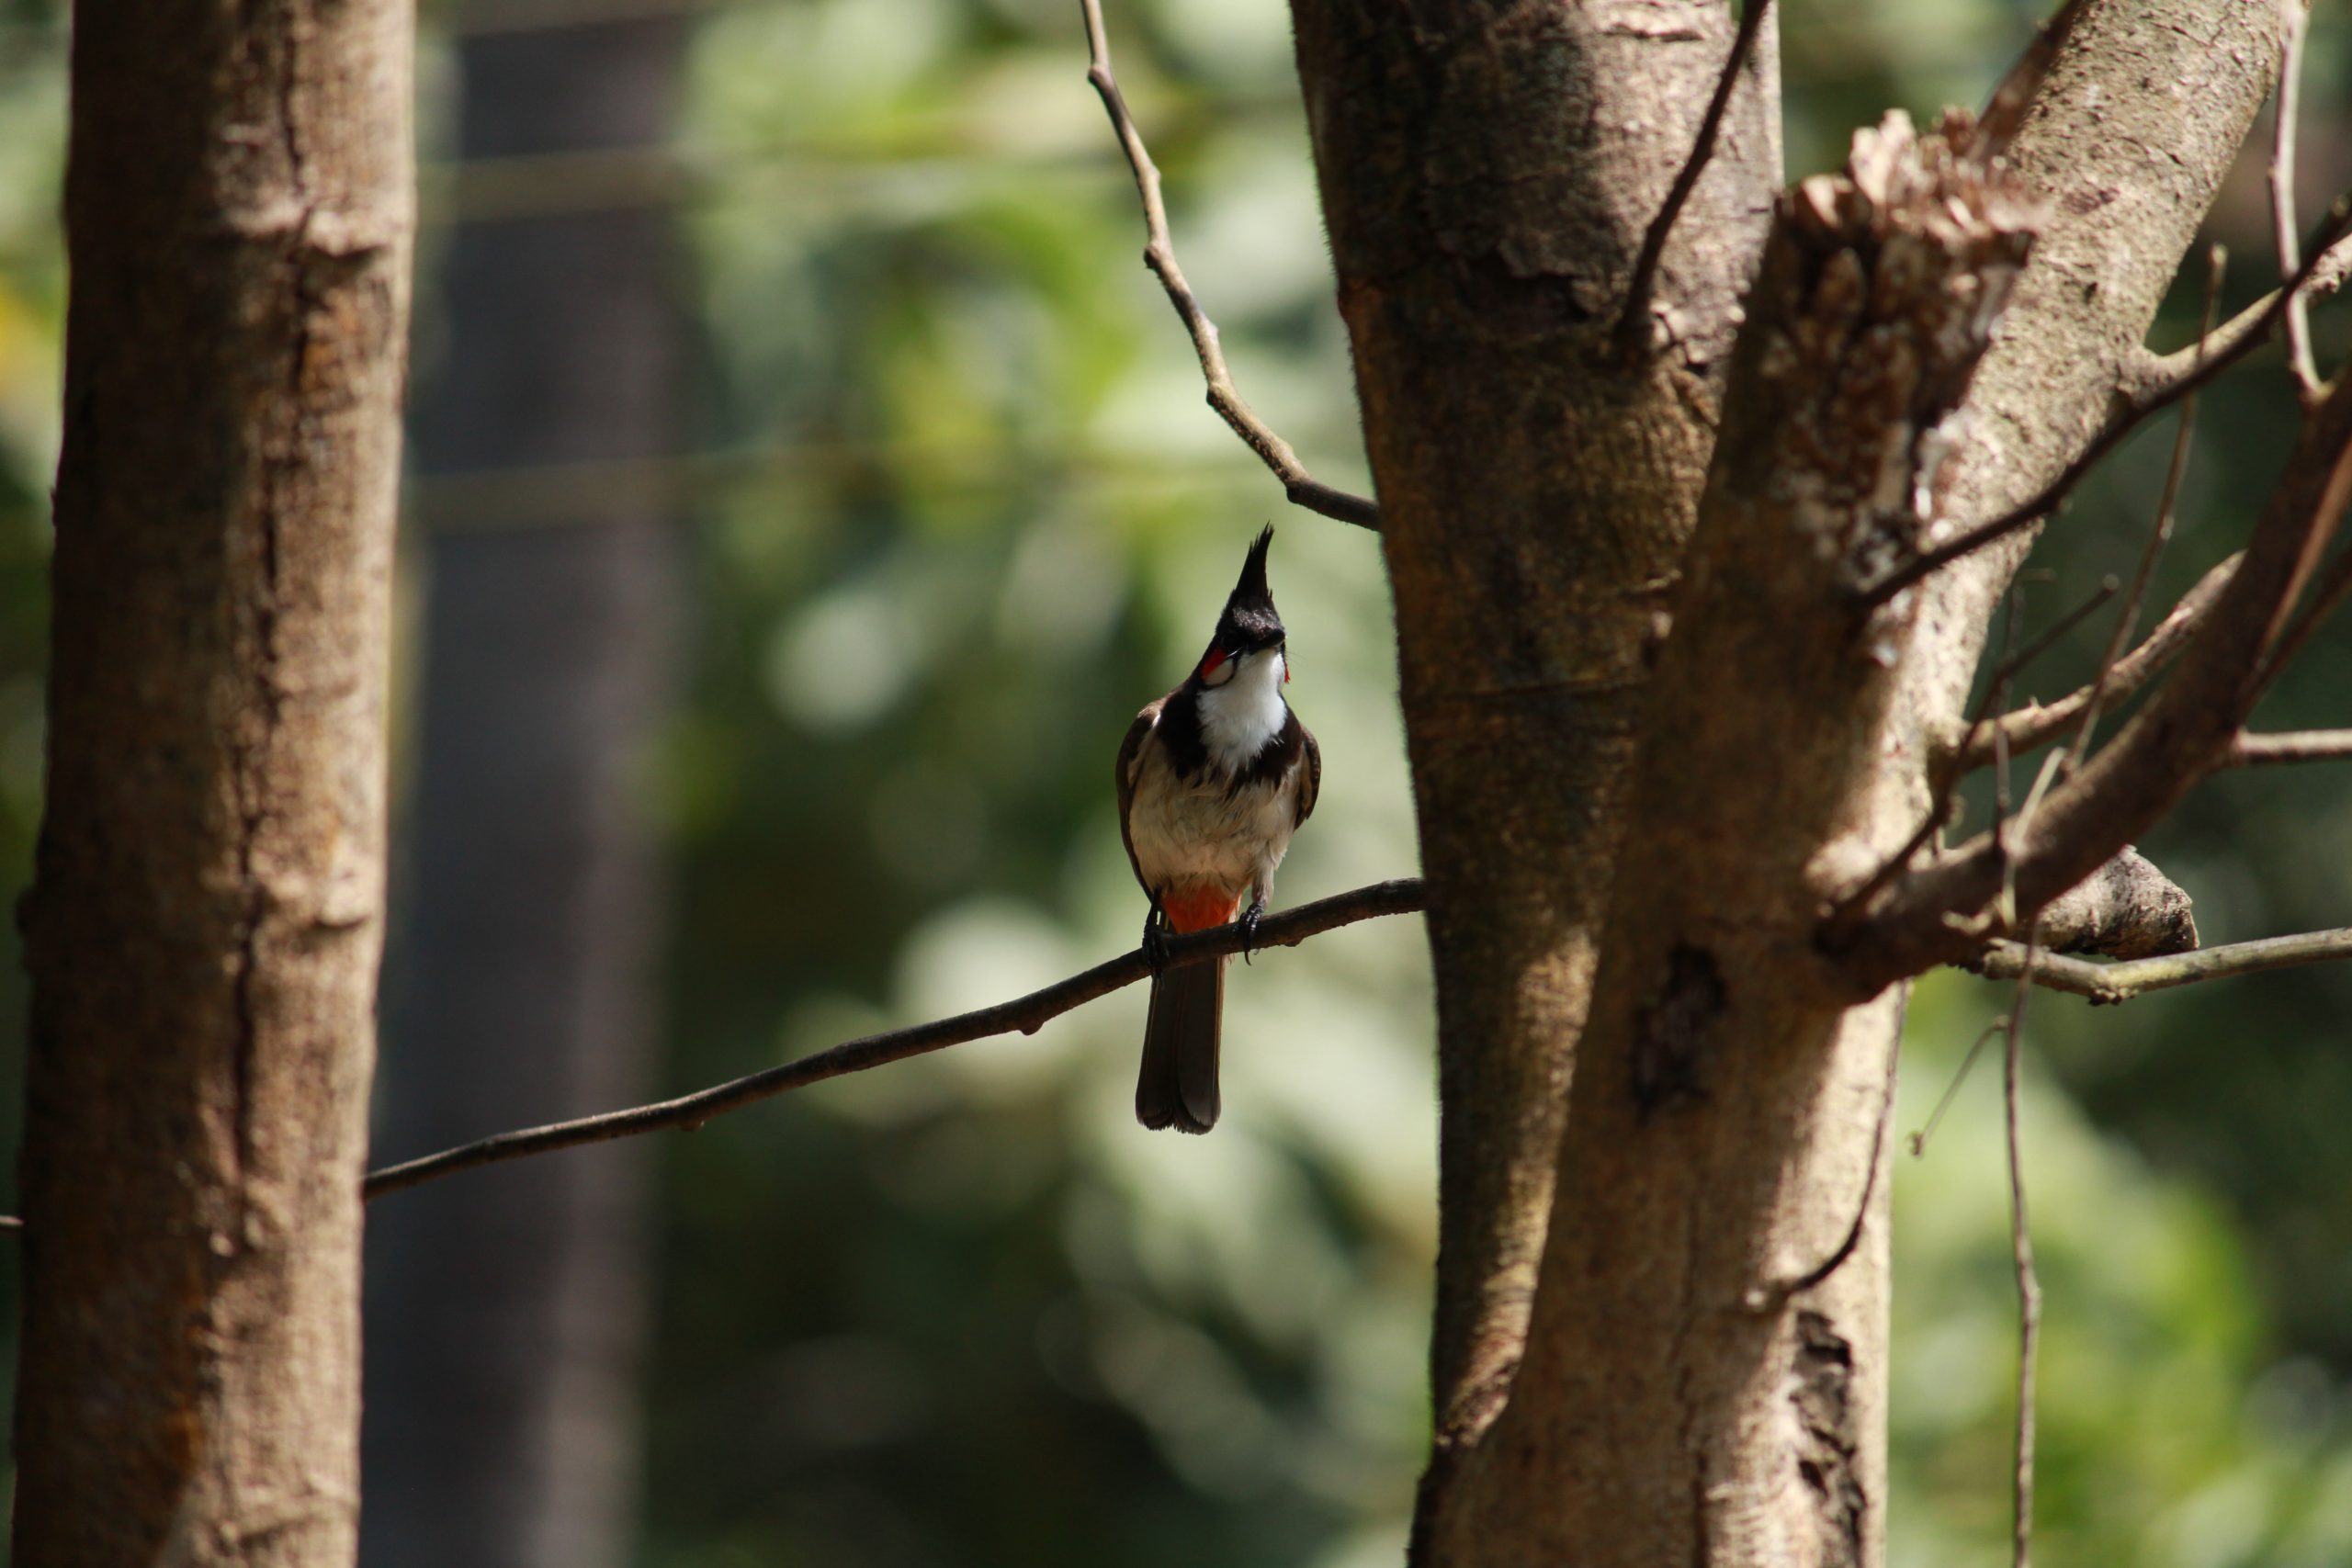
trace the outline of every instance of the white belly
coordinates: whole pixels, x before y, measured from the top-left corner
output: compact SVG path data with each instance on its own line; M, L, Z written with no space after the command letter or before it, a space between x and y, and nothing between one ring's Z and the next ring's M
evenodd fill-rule
M1212 768L1190 783L1177 777L1156 747L1148 749L1138 772L1129 816L1129 833L1143 882L1157 894L1182 885L1213 885L1237 897L1252 888L1266 888L1284 854L1295 826L1295 766L1281 778L1232 794Z

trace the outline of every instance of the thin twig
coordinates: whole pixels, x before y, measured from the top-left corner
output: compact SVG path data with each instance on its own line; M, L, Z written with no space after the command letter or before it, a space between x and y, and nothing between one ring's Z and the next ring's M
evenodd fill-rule
M2035 958L2032 981L2042 987L2082 996L2095 1004L2118 1004L2154 990L2283 968L2352 959L2352 928L2341 928L2202 949L2174 954L2109 964L2045 953ZM1973 971L1994 979L2017 978L2024 969L2023 944L2000 941L1968 964Z
M2148 418L2216 379L2262 343L2283 312L2284 304L2297 297L2317 269L2329 261L2346 219L2346 206L2339 201L2320 252L2258 310L2250 329L2233 339L2220 332L2204 343L2188 373L2124 393L2120 407L2083 451L2041 491L2018 505L1927 551L1894 570L1863 595L1860 608L1875 609L1949 564L2043 519L2064 502L2080 481ZM2337 264L2352 263L2352 251Z
M1012 1032L1033 1032L1047 1021L1150 976L1150 966L1139 948L1019 998L960 1015L859 1038L794 1061L666 1101L496 1135L371 1172L363 1190L369 1199L455 1172L565 1148L670 1129L693 1130L721 1114L798 1088L964 1043ZM1423 908L1423 886L1419 879L1400 879L1361 887L1266 918L1258 929L1251 950L1294 945L1328 930L1382 916L1413 912ZM1242 951L1249 938L1238 925L1170 938L1166 967L1179 967Z
M2124 371L2120 391L2128 404L2187 376L2197 358L2196 344L2165 355L2143 354ZM2217 354L2240 346L2250 338L2258 343L2279 319L2277 310L2284 290L2277 290L2252 303L2213 332L2209 351ZM2306 267L2307 277L2298 296L2305 301L2324 299L2336 293L2352 273L2352 237L2326 245L2323 234L2315 261Z
M2234 554L2211 569L2177 604L2140 645L2115 663L2106 681L2105 696L2109 701L2129 700L2188 643L2217 604L2241 557ZM1971 773L1994 761L1996 730L2012 753L2022 753L2054 739L2074 727L2090 705L2093 688L2088 684L2049 705L2032 703L1994 719L1973 718L1953 754L1954 773Z
M2352 548L2338 555L2320 578L2309 602L2270 648L2257 681L2258 689L2267 691L2300 654L2305 643L2347 597L2352 597Z
M2013 1568L2030 1568L2036 1438L2035 1391L2041 1298L2030 1235L2019 1134L2019 1089L2022 1020L2031 984L2039 922L2029 926L2016 998L2007 1021L2004 1066L2004 1109L2010 1207L2012 1258L2018 1300L2018 1359L2013 1478Z
M1996 1019L1979 1032L1942 1092L1921 1128L1908 1139L1909 1153L1916 1158L1922 1157L1928 1145L1986 1043L2007 1029L2009 1021L2004 1016Z
M1144 262L1160 282L1192 339L1206 385L1208 403L1283 483L1291 502L1337 520L1377 530L1380 517L1375 502L1315 480L1293 449L1253 412L1237 390L1222 349L1219 332L1198 301L1176 259L1161 191L1161 178L1141 136L1113 71L1101 0L1080 0L1090 51L1088 79L1101 98L1135 178L1148 231Z
M1770 0L1747 0L1736 34L1706 109L1693 146L1671 185L1663 204L1647 229L1634 264L1616 330L1619 350L1628 352L1640 346L1646 337L1651 299L1663 252L1674 226L1712 156L1732 96L1770 9Z
M2014 886L2019 912L2036 910L2081 881L2151 826L2224 757L2257 699L2290 607L2302 598L2352 493L2352 380L2342 380L2304 421L2292 454L2263 508L2223 601L2151 704L2073 780L2056 793L2030 836L1980 835L1926 865L1912 868L1880 894L1870 919L1839 930L1837 958L1863 996L1930 964L1960 961L2016 927L2001 899Z
M1885 1161L1885 1141L1894 1112L1899 1078L1900 1029L1896 1029L1890 1039L1883 1098L1876 1123L1866 1179L1853 1219L1838 1247L1819 1264L1789 1282L1780 1293L1782 1299L1821 1286L1850 1258L1860 1245L1875 1196L1881 1167Z
M2352 758L2352 728L2264 734L2240 734L2224 761L2227 766L2253 766Z
M2070 778L2086 755L2100 715L2106 691L2133 634L2154 568L2173 533L2177 503L2194 431L2196 398L2193 393L2183 398L2173 448L2154 518L2130 589L2091 684L2081 719L2061 769ZM2226 250L2219 244L2211 247L2199 330L2199 348L2211 335L2226 262Z
M2281 65L2274 114L2273 155L2268 174L2278 264L2282 280L2294 275L2301 266L2294 190L2301 56L2307 27L2306 0L2278 0L2282 22ZM2288 299L2285 318L2288 362L2305 405L2315 402L2322 389L2311 347L2307 301L2299 294Z

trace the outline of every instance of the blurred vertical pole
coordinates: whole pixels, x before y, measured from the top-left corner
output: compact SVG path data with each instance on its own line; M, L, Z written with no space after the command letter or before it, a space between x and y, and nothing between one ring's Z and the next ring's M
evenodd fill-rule
M680 376L670 214L637 185L607 183L597 172L662 167L686 28L680 17L483 28L461 39L460 194L437 279L440 355L422 355L413 423L426 600L413 787L399 849L377 1139L387 1154L425 1150L507 1125L560 1118L633 1099L650 1079L660 885L637 779L666 697L677 580L675 525L662 494L529 479L530 470L659 457L671 448ZM376 1568L604 1568L628 1559L634 1533L639 1403L635 1379L647 1296L641 1155L628 1145L484 1172L381 1203L369 1215L363 1561ZM435 501L456 492L493 498L457 513Z

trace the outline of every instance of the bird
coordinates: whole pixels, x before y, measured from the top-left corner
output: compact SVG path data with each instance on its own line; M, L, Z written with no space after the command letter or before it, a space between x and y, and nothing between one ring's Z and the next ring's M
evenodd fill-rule
M1267 583L1267 558L1273 533L1271 524L1255 538L1205 650L1184 682L1140 710L1118 749L1115 779L1122 838L1136 879L1149 899L1142 945L1155 970L1135 1108L1145 1128L1205 1134L1218 1121L1221 1019L1227 958L1163 970L1167 937L1238 922L1245 932L1244 953L1272 894L1272 880L1295 833L1316 807L1321 771L1319 747L1284 699L1290 676L1285 630Z

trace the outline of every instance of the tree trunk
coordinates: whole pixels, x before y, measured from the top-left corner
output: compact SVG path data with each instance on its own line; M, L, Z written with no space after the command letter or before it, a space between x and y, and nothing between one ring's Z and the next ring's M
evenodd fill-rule
M1778 175L1769 33L1667 256L1647 335L1614 333L1635 242L1685 156L1731 33L1723 7L1592 0L1528 9L1439 3L1398 12L1295 0L1299 61L1396 593L1403 705L1420 818L1440 1009L1442 1182L1434 1357L1439 1433L1414 1537L1423 1564L1875 1563L1883 1558L1886 1270L1884 1119L1902 987L1861 998L1815 950L1823 903L1900 845L1927 807L1926 769L1956 728L1986 626L2024 541L1962 561L1873 618L1853 608L1880 551L1991 517L2053 479L2109 416L2112 393L2266 90L2276 62L2276 11L2224 0L2089 0L2010 151L2015 193L1976 206L1984 231L1941 262L1951 288L1987 297L2030 238L2006 328L1984 359L1913 336L1840 355L1804 348L1823 321L1849 331L1860 308L1824 281L1832 255L1887 309L1879 247L1947 243L1939 217L1881 191L1860 225L1792 197L1759 290L1747 297ZM1909 477L1896 537L1868 479Z
M410 8L389 0L282 0L239 10L150 2L85 17L75 30L66 226L73 280L54 568L47 808L26 925L33 995L23 1178L27 1291L17 1426L15 1562L28 1568L152 1562L336 1565L353 1560L357 1510L359 1202L381 913L386 643L412 210Z
M1327 0L1296 0L1299 62L1396 598L1401 683L1435 953L1442 1100L1439 1278L1432 1355L1441 1462L1491 1419L1517 1363L1548 1210L1572 1043L1584 1018L1646 668L1703 478L1738 294L1751 270L1780 170L1776 49L1762 39L1710 166L1665 257L1647 330L1621 350L1616 318L1644 233L1690 146L1733 29L1714 0L1634 7L1564 6L1506 12L1466 0L1392 12Z
M669 213L634 207L463 221L441 271L447 347L414 416L426 606L415 796L400 859L378 1130L385 1146L410 1153L641 1100L653 1038L657 879L641 801L642 758L663 705L676 581L674 522L633 496L597 510L575 499L552 514L457 516L434 498L517 469L656 457L669 450L677 376ZM645 1306L640 1192L648 1149L621 1143L498 1169L389 1200L371 1216L365 1466L370 1504L363 1558L386 1568L598 1568L628 1559L639 1469L637 1366ZM460 152L470 163L658 146L667 139L684 25L668 17L472 36L463 42Z

